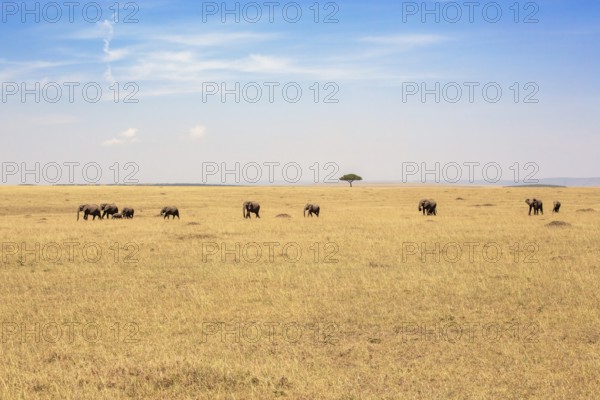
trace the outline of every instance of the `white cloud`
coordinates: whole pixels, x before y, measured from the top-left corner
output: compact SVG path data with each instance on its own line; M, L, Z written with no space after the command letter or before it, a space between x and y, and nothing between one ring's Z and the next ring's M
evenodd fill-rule
M106 20L103 21L103 22L99 24L104 33L104 45L103 49L105 53L109 53L110 51L110 43L114 35L114 29L113 25L110 21Z
M156 36L156 40L189 46L198 46L202 47L217 46L234 43L263 41L275 38L278 35L247 32L232 33L218 32L220 33L191 34L187 35L183 34Z
M103 75L104 79L112 85L113 84L116 82L112 73L112 69L110 65L109 64L104 74Z
M104 146L111 146L132 143L139 141L136 136L137 136L138 129L134 128L130 128L117 135L122 138L114 138L106 140L101 144Z
M124 141L120 139L115 138L104 141L102 144L104 146L110 146L122 144L124 143Z
M115 79L113 75L112 70L110 63L119 60L123 58L130 53L128 49L124 49L111 50L111 42L113 38L114 34L114 24L108 20L104 20L103 22L98 24L104 33L103 38L103 48L104 56L103 61L107 63L107 69L103 76L106 81L111 84L115 84Z
M43 126L66 125L70 125L75 124L80 122L80 120L77 116L69 115L54 114L50 115L32 117L28 117L29 122L37 126Z
M120 136L127 138L133 138L137 135L138 129L134 128L130 128L120 134Z
M189 130L188 135L189 139L199 139L205 136L206 131L206 127L201 125L197 125Z
M412 47L429 45L439 43L450 40L450 38L445 36L429 34L409 34L407 35L393 35L371 36L362 38L362 41L377 44L398 46L405 47Z

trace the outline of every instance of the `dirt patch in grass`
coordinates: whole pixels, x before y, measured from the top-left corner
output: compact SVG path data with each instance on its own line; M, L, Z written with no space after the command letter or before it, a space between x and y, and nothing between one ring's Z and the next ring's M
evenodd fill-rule
M563 221L553 221L547 224L546 225L546 226L551 227L569 227L572 225L568 223Z
M176 236L177 241L178 240L182 240L199 239L201 240L206 239L212 239L216 238L216 236L211 234L191 234L187 235L180 235Z

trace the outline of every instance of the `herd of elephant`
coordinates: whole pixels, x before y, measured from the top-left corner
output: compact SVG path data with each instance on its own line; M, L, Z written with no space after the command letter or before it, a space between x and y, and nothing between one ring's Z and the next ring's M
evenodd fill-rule
M543 214L543 202L535 198L531 200L527 198L525 202L529 205L529 215L531 215L532 210L534 211L534 215L539 215L537 214L541 212L542 216ZM553 213L558 213L560 209L561 205L560 201L554 201L553 206Z
M101 220L105 218L110 219L132 219L134 216L134 209L130 208L123 208L120 213L117 204L102 203L99 206L95 204L85 204L79 206L77 214L77 221L80 217L80 213L83 213L83 219L87 221L90 215L93 221L97 218ZM259 219L260 204L256 202L252 202L248 201L243 203L243 214L244 218L250 218L252 212ZM160 212L160 216L163 216L163 219L167 219L170 217L180 219L179 211L177 207L163 207ZM307 204L304 208L304 217L307 211L311 218L314 214L319 218L320 206L316 204Z
M103 203L99 206L94 204L90 204L80 205L78 209L77 216L77 220L79 220L80 214L82 211L84 214L84 219L87 220L90 215L92 216L94 221L97 217L100 219L108 218L119 219L132 219L134 216L134 210L130 208L124 208L120 213L118 207L114 204Z
M418 210L423 212L423 215L437 215L437 203L433 200L427 199L423 199L419 202L419 206ZM543 201L535 198L533 200L527 199L525 201L529 206L529 216L533 210L535 215L539 215L540 211L543 216ZM560 209L561 205L560 201L554 201L553 206L553 213L558 213Z
M135 210L131 208L123 208L120 213L116 204L103 203L99 205L93 204L85 204L79 206L77 214L77 220L79 220L81 211L84 213L83 219L86 221L91 214L93 221L97 218L102 219L106 218L119 219L133 219ZM160 215L166 217L171 216L179 218L179 210L175 207L162 207Z
M95 221L96 217L100 219L108 218L117 219L132 219L134 216L134 209L130 208L123 208L120 213L116 204L102 203L100 206L93 204L80 205L77 213L77 220L79 220L81 211L84 213L84 221L91 215ZM421 199L417 209L425 215L437 215L437 202L431 199ZM248 201L243 203L243 218L251 218L251 214L255 214L255 218L260 218L260 204L256 202ZM525 201L529 206L529 216L533 210L534 215L543 214L543 201L534 198L533 200L527 199ZM161 208L160 215L165 219L171 217L180 219L179 211L177 207L170 206ZM307 213L311 217L315 216L319 217L320 211L320 206L316 204L306 204L304 208L304 218ZM562 204L558 201L554 201L553 206L553 213L558 213Z

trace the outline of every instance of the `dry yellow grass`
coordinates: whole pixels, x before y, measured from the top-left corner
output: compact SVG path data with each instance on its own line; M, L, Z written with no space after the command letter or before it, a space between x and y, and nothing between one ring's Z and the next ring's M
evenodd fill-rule
M488 399L569 399L596 398L600 392L600 189L426 188L353 187L210 188L140 187L0 187L0 234L3 242L0 275L0 321L2 325L0 351L0 399L26 398L271 399ZM76 208L79 203L108 201L137 209L134 220L76 221ZM261 202L261 219L243 220L241 206L244 199ZM439 216L423 217L416 209L421 197L437 199ZM545 201L545 216L527 216L526 197L538 197ZM155 216L163 205L178 205L182 220L167 221ZM302 218L302 206L309 201L322 205L321 218ZM287 243L290 258L299 247L302 252L297 262L288 262L280 252ZM422 255L420 246L435 250L436 242L447 253ZM558 199L564 204L560 214L551 215L551 202ZM240 244L240 263L231 252L223 255L219 250L234 250ZM546 226L553 221L565 221L570 226ZM103 253L92 263L95 248L95 243ZM254 263L256 245L264 252ZM283 212L292 215L289 219L274 218ZM596 212L576 212L590 207ZM276 250L270 260L269 245ZM63 251L57 262L56 249Z

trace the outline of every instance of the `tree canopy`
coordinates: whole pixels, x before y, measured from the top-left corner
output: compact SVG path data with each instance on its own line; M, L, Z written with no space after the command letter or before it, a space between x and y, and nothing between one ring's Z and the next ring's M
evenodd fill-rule
M350 185L351 188L354 181L360 181L363 179L362 177L355 174L347 174L338 179L342 181L347 181Z

